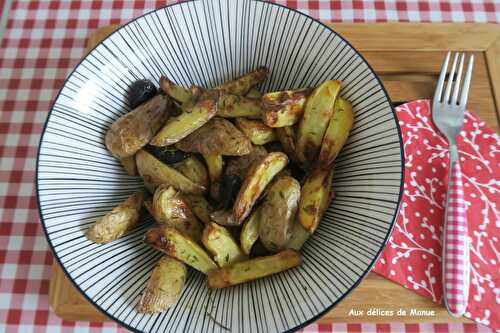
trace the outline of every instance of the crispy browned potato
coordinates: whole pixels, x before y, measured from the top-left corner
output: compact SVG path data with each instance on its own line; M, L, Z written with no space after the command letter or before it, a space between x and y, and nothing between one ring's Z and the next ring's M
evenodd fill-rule
M335 104L334 110L327 129L323 139L319 157L319 166L328 167L332 164L345 143L346 142L353 124L354 116L351 103L340 97L338 97Z
M106 244L119 238L139 223L140 212L144 199L144 193L140 191L133 194L117 206L112 209L112 211L96 221L85 233L87 239L95 243L102 244Z
M177 260L164 255L154 269L137 306L137 311L141 313L154 313L166 311L171 306L179 299L187 277L187 268L185 264Z
M228 94L224 94L220 96L218 106L218 111L217 115L221 117L228 118L245 117L255 119L260 119L262 115L262 110L260 100L237 95Z
M323 138L333 111L334 105L340 90L340 81L325 81L315 89L308 98L306 104L303 116L298 128L296 142L296 150L299 161L305 164L309 164L314 161L321 145Z
M268 154L258 162L254 164L248 172L241 187L233 207L233 217L239 225L250 214L251 210L257 199L277 173L281 171L288 163L288 158L284 153L278 152L273 152Z
M213 154L235 156L247 155L250 151L252 146L250 140L228 120L221 118L214 118L202 127L176 144L176 147L181 150L187 152L196 152L209 155Z
M208 274L208 286L211 288L223 288L254 280L278 273L297 266L301 264L301 257L295 250L285 250L274 255L265 257L261 257L237 263L231 266L217 269L212 271Z
M308 240L311 235L302 225L299 221L298 222L297 220L293 222L292 233L291 231L291 236L285 247L285 248L292 249L298 251L302 248L303 244Z
M223 91L227 93L244 96L254 87L263 81L266 77L268 73L268 68L261 67L244 75L234 80L227 81L221 85L215 88L215 89Z
M200 96L196 103L191 106L180 115L176 117L171 117L149 143L152 145L159 146L167 146L178 142L204 125L216 114L217 108L218 92L211 91Z
M165 77L161 77L160 80L160 88L168 95L181 104L186 102L190 100L193 96L191 91L190 90L175 84L175 83Z
M140 149L147 144L160 128L167 119L169 115L169 107L171 103L170 99L166 96L162 95L157 95L147 102L140 105L132 111L122 116L112 124L105 137L105 142L106 146L113 156L119 159L132 156Z
M245 222L242 228L240 235L240 244L243 251L246 255L250 255L252 247L259 237L259 231L258 233L259 228L260 216L260 207L256 208Z
M252 120L244 118L236 118L236 125L250 140L254 145L263 145L270 142L275 141L277 138L273 128L269 127L259 120Z
M137 169L135 161L135 157L133 154L132 156L121 158L120 161L122 165L126 171L128 175L132 176L136 176L137 174Z
M210 185L209 194L212 199L218 202L220 201L220 182L212 182Z
M209 180L208 173L204 164L197 158L193 156L190 156L182 161L172 164L172 167L181 172L185 176L191 180L195 183L200 185L208 189L209 184Z
M297 210L300 197L300 185L297 180L288 176L284 176L279 178L270 186L263 203L260 207L259 237L264 246L271 252L277 252L284 249L286 244L290 238L293 224Z
M235 221L232 211L224 210L219 210L212 212L210 215L211 220L215 221L217 224L225 226L238 226L242 223L236 220Z
M247 257L240 248L229 231L225 228L215 223L211 222L205 226L203 231L202 242L205 247L213 256L215 261L221 268L247 259Z
M246 95L247 98L257 99L260 100L262 96L262 94L258 89L254 88L252 88Z
M208 172L210 179L211 182L217 182L219 181L221 177L223 172L224 162L222 155L216 154L203 154L206 164L208 168Z
M302 187L301 199L300 200L298 212L298 220L309 233L313 233L316 229L329 205L332 196L331 193L331 188L333 177L333 168L327 169L318 168L312 171L307 177Z
M160 226L149 230L146 232L144 242L163 252L169 256L179 260L196 269L206 274L210 271L217 268L217 266L204 249L188 236L176 229L168 226Z
M175 169L163 163L151 154L141 149L136 155L136 161L138 172L144 180L146 184L151 187L156 187L162 184L168 184L178 189L183 193L202 194L207 188L194 182Z
M310 89L304 89L300 90L292 90L267 93L262 98L262 110L263 108L262 116L263 122L270 127L280 127L291 126L298 122L302 116L307 98L311 91Z
M206 199L203 195L196 195L184 194L183 197L187 202L189 206L193 212L199 220L206 224L211 221L210 216L214 209Z
M156 190L152 200L152 204L153 216L158 223L167 225L175 228L181 231L185 234L189 236L194 240L198 242L201 240L202 230L202 226L193 213L186 201L178 191L169 185L160 185Z
M265 157L268 153L266 149L262 146L253 146L253 148L249 154L245 155L235 158L231 159L227 162L227 166L224 174L231 175L235 175L241 178L239 179L244 179L248 171L254 162L258 161Z

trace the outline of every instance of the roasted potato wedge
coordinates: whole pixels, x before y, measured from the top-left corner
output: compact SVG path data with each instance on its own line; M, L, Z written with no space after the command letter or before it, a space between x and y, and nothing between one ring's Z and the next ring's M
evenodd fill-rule
M200 185L208 189L209 183L209 178L207 170L204 164L197 157L191 156L181 161L176 163L171 166L181 172L185 176L191 180L195 183Z
M229 160L225 172L226 175L234 175L239 177L244 180L248 171L254 162L258 161L265 157L268 153L266 149L262 146L253 146L253 148L249 154L235 158Z
M295 139L295 128L292 126L288 126L275 129L276 135L278 139L282 146L283 150L292 161L299 163L299 159L296 152Z
M263 203L260 207L259 237L264 246L271 252L277 252L284 249L291 236L293 223L295 219L300 197L300 184L293 178L288 176L284 176L279 178L270 185Z
M205 198L204 196L200 195L183 194L183 198L185 199L195 216L204 223L208 224L211 220L209 215L215 210Z
M136 176L137 174L137 169L134 155L131 156L123 158L121 158L120 161L122 165L126 171L128 175L132 176Z
M211 271L208 275L208 286L211 288L223 288L254 280L274 274L278 273L297 266L301 264L301 257L295 250L286 250L274 255L265 257L261 257L237 263L231 266L218 269Z
M296 141L296 149L297 155L300 161L305 164L310 164L315 159L320 147L326 130L334 108L334 105L340 90L340 81L325 81L316 88L307 99L303 116L299 124Z
M222 155L216 154L203 154L206 164L208 168L208 172L210 179L211 182L215 182L219 181L223 173L224 161Z
M250 140L254 145L263 145L270 142L275 141L277 138L273 128L269 127L259 120L252 120L244 118L236 118L236 125Z
M168 226L160 226L147 231L145 235L144 241L148 244L170 256L183 262L197 270L206 274L210 271L217 268L217 266L204 249L188 236L176 229Z
M354 115L351 103L339 96L336 101L333 113L331 117L330 122L323 138L319 158L319 165L323 167L327 167L331 166L340 151L347 140L354 121Z
M308 240L311 235L302 225L298 220L294 221L292 229L291 236L285 247L285 248L292 249L298 251L302 248L303 244Z
M158 146L167 146L178 142L204 125L216 114L217 110L218 93L210 92L212 93L205 93L187 110L178 116L169 118L165 124L157 134L153 138L150 142L151 145Z
M302 89L304 90L283 91L267 93L262 98L262 119L265 124L270 127L280 127L291 126L298 122L302 116L307 99L307 98L311 91L310 89Z
M252 88L246 95L247 98L256 99L260 100L262 96L262 94L258 89L254 88Z
M278 173L288 164L288 158L284 153L278 152L273 152L268 154L258 162L254 164L248 172L245 178L234 204L233 211L233 217L239 225L249 215L253 206L266 187L274 177Z
M245 117L255 119L260 119L262 115L262 110L260 100L237 95L227 94L222 94L219 99L218 110L217 115L221 117L228 118Z
M187 268L185 264L173 258L164 255L160 260L154 269L137 306L137 311L141 313L155 313L165 311L178 300L184 287L187 275Z
M221 85L215 88L216 89L227 93L244 96L254 87L263 81L266 77L268 73L268 69L263 67L262 67L250 72L234 80L227 81Z
M160 80L160 86L161 90L178 102L182 104L190 100L193 96L191 91L190 90L180 86L176 84L167 78L165 77L161 77Z
M333 168L327 169L318 168L312 171L307 177L302 187L301 199L300 200L298 212L298 220L309 233L313 233L316 229L331 200L331 189L333 177Z
M180 192L169 185L160 185L156 190L152 200L152 204L153 216L158 223L167 225L176 228L193 239L198 242L201 240L202 230L202 226L193 213L186 201L182 196Z
M136 155L136 161L138 172L144 180L150 186L158 187L161 184L169 184L184 193L199 194L203 193L207 188L194 182L175 169L166 165L144 150L140 150Z
M117 206L104 216L96 221L85 233L87 239L95 243L101 244L105 244L118 239L128 231L132 229L139 222L140 212L144 199L144 193L141 191L133 194Z
M247 257L240 248L229 231L224 227L212 222L208 223L203 230L202 242L206 249L212 254L215 261L221 268L247 259Z
M250 140L228 120L221 118L214 118L202 127L176 144L177 148L183 151L190 152L196 152L208 155L220 155L239 156L248 154L251 150L252 146Z
M218 224L224 226L238 226L242 223L234 219L234 217L232 211L228 210L219 210L212 212L210 215L211 220L216 222Z
M242 228L240 235L240 244L243 251L246 255L250 255L252 247L259 237L260 208L255 209L250 216L245 222Z
M140 149L147 144L158 131L169 116L169 109L171 102L167 96L161 95L157 95L147 102L140 105L132 111L122 116L111 125L105 136L105 142L106 146L113 156L119 159L132 156Z

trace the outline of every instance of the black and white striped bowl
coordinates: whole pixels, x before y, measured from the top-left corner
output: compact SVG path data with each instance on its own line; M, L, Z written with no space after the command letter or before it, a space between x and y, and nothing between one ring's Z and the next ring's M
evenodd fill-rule
M180 3L156 10L136 19L118 30L97 46L85 57L68 78L56 99L46 124L39 150L37 169L37 188L41 220L54 255L74 284L90 302L111 318L134 331L159 332L228 332L265 332L294 330L312 322L342 300L370 270L384 246L392 229L401 195L403 174L403 156L398 124L386 92L373 70L350 44L325 25L301 13L279 5L259 1L210 0ZM113 121L129 110L125 96L129 83L145 77L156 83L163 74L186 86L193 84L212 87L260 66L270 68L270 77L261 87L262 92L313 86L327 79L338 79L343 82L342 95L353 102L355 113L355 124L348 142L337 159L334 182L336 197L319 228L302 250L303 264L299 267L268 278L221 290L208 290L202 273L191 271L180 301L166 312L153 315L138 314L134 309L150 273L161 254L142 243L143 232L151 225L149 221L119 240L106 245L96 245L86 240L84 232L93 222L142 185L141 179L127 176L117 160L110 155L104 144L104 134Z

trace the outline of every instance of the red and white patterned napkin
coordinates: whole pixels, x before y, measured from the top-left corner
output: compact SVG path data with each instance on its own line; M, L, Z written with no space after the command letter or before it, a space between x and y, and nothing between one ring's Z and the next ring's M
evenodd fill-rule
M448 153L446 140L440 136L432 122L429 101L419 100L399 106L396 110L402 131L406 161L404 194L394 231L387 246L375 267L374 271L438 303L442 303L441 264L441 242L448 175ZM476 116L466 112L464 127L458 138L458 142L470 243L470 257L471 267L468 306L465 316L496 330L500 330L500 217L499 213L500 171L500 136L490 129Z

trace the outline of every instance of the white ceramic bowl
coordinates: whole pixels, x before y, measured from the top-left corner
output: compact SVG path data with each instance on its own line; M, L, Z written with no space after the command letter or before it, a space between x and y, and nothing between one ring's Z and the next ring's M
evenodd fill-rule
M41 220L54 255L74 284L88 300L108 316L131 330L151 332L228 332L265 332L294 330L312 322L342 300L370 270L387 241L394 222L402 190L403 168L402 144L397 121L389 99L379 79L359 53L327 26L301 13L279 5L258 1L209 1L184 2L162 8L135 19L118 30L97 46L84 58L67 79L50 112L40 144L37 169L37 186ZM142 179L127 176L117 160L110 155L104 144L105 132L115 119L128 111L125 94L129 84L139 78L147 78L156 83L162 74L185 86L192 84L211 87L260 66L270 68L270 77L261 87L262 92L312 86L328 79L340 79L343 83L341 94L354 103L355 122L350 138L335 163L334 189L336 197L316 232L302 250L303 264L299 267L274 276L223 290L208 290L202 273L191 270L181 299L165 313L150 315L139 314L134 309L150 273L160 254L142 242L144 231L151 225L149 221L119 240L106 245L97 245L85 240L84 231L96 220L133 191L142 187Z

